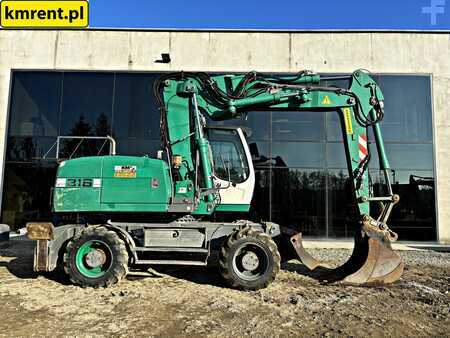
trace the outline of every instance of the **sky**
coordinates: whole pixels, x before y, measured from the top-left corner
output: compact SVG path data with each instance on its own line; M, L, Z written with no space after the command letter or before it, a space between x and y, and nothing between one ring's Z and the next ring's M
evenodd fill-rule
M313 1L295 0L258 0L231 0L225 1L207 0L90 0L90 27L142 28L225 29L408 29L437 30L450 29L450 0L317 0ZM433 15L429 12L435 12L433 23Z

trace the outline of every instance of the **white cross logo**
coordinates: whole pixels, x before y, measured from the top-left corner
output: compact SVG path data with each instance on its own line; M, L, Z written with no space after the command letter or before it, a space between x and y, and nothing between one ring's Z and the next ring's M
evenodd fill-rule
M431 0L430 6L428 7L422 7L422 14L428 14L430 15L431 25L434 25L433 26L437 24L437 14L444 14L445 10L445 0Z

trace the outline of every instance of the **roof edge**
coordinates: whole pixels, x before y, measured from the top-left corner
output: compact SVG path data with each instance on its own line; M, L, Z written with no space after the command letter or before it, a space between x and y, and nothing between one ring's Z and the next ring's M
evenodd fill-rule
M199 28L126 28L118 27L120 28L108 27L92 27L83 29L73 28L62 28L58 29L52 28L19 28L21 29L13 28L1 28L0 30L11 30L15 31L22 30L45 31L61 31L65 30L74 31L125 31L148 32L196 32L200 33L204 32L225 33L357 33L407 33L430 34L450 34L450 30L425 30L403 29L221 29Z

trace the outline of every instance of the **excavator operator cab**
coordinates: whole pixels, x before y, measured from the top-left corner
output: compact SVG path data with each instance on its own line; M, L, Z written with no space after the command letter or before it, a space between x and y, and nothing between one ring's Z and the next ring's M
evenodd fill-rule
M255 174L249 148L243 132L241 128L218 126L208 126L206 130L212 154L213 170L213 177L215 186L221 186L219 191L221 202L219 209L230 207L245 208L250 206L255 182Z

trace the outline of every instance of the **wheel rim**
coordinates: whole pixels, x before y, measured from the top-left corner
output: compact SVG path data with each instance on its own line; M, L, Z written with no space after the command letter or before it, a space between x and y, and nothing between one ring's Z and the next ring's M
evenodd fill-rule
M76 266L79 272L84 276L90 278L97 278L101 277L108 271L111 266L112 262L112 253L110 247L105 242L98 240L92 240L86 242L81 245L77 251L75 259Z
M262 276L268 271L269 265L269 256L266 252L262 246L256 243L249 244L244 244L236 250L232 261L233 269L238 277L246 281L252 281L256 280Z

